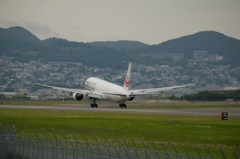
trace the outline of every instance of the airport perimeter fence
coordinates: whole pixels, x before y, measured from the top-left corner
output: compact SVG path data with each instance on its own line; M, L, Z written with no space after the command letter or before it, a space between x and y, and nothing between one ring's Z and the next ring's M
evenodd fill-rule
M124 138L122 140L124 144L117 138L115 138L117 144L111 144L106 137L105 140L105 144L101 144L98 139L94 135L95 142L91 141L91 143L84 134L84 141L80 141L73 133L72 135L73 139L68 139L64 133L62 133L63 138L58 138L53 130L50 138L43 130L44 137L40 137L38 133L34 131L35 137L32 137L26 130L24 134L20 134L18 130L12 125L0 125L0 159L116 159L133 159L137 158L152 159L197 159L220 158L234 158L238 159L238 156L236 152L232 152L231 156L225 154L222 148L219 146L219 151L217 155L209 149L206 149L204 153L195 146L195 152L183 146L182 147L183 151L179 152L175 145L171 145L173 151L169 151L169 145L161 144L163 151L158 150L157 148L159 145L152 143L152 149L148 149L143 140L142 142L142 148L139 148L134 140L132 140L132 146L130 146Z

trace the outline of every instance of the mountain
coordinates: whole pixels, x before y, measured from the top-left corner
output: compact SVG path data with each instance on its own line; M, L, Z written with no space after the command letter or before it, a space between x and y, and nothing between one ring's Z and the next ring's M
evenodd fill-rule
M37 37L27 30L21 27L13 27L6 29L0 28L0 56L3 55L5 56L16 57L20 59L28 59L33 57L34 54L35 56L37 52L43 48L41 42Z
M39 53L39 57L44 58L51 61L63 61L78 62L82 63L86 65L92 65L104 67L109 67L117 63L123 58L124 58L122 54L117 50L112 49L107 47L103 47L92 45L88 43L84 43L68 41L64 39L55 38L51 38L49 39L43 40L42 43L48 49L45 49L40 55Z
M229 37L221 33L213 31L204 31L174 39L155 45L148 45L137 41L93 42L88 43L68 41L68 40L56 38L52 38L40 41L37 37L27 30L21 27L10 27L12 28L4 29L0 28L0 56L6 56L18 58L20 60L24 60L41 59L47 61L56 61L79 62L87 65L91 65L103 67L111 67L120 68L130 61L140 64L155 65L188 65L189 60L193 58L193 51L199 51L206 52L210 55L222 56L224 59L214 64L226 64L235 66L239 66L240 56L240 40Z
M27 30L21 27L9 27L11 28L3 29L5 28L0 28L0 39L9 40L15 40L20 42L33 43L40 43L41 41L37 37Z
M135 50L135 52L148 53L160 53L158 54L165 53L183 53L185 58L192 58L194 50L195 51L206 51L210 54L216 54L224 57L224 63L227 64L232 64L239 65L240 57L240 40L233 38L227 36L221 33L213 31L203 31L191 35L185 36L175 39L170 40L157 45L153 45L140 50Z
M89 44L97 46L108 47L116 50L120 50L124 51L124 50L126 51L136 49L141 49L141 48L149 46L150 45L145 44L141 42L135 41L122 40L120 41L112 41L100 42L102 41L97 42L93 42L89 43Z

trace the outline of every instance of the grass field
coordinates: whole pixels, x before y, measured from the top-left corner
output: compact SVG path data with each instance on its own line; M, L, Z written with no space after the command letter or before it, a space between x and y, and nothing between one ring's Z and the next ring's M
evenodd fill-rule
M0 122L3 124L13 124L23 134L25 129L34 136L34 129L41 135L44 129L50 135L53 127L56 134L61 135L63 131L70 139L73 138L72 132L81 138L84 133L90 141L94 141L94 134L98 138L101 143L105 141L105 136L112 142L114 142L116 137L120 139L125 138L130 144L132 139L140 143L143 139L147 144L153 141L157 144L165 143L170 145L173 144L177 146L187 145L189 147L207 147L212 149L219 148L219 144L224 150L232 150L239 151L240 137L240 118L230 118L229 120L225 121L220 120L220 117L184 116L150 114L113 113L101 112L81 112L54 110L27 110L5 109L0 109ZM167 108L173 108L177 107L182 109L192 107L196 108L201 107L228 107L230 103L204 103L174 103L152 104L150 103L134 104L129 108ZM229 107L238 107L240 108L239 104L233 103ZM46 105L59 104L58 102L54 103L45 103Z

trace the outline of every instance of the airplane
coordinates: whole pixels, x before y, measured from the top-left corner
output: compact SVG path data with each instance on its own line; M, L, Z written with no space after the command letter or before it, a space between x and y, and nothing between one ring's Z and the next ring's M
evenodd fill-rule
M99 104L95 104L97 99L113 101L119 103L119 107L121 108L125 108L127 107L125 103L125 102L130 101L131 101L137 96L152 94L156 94L164 91L169 90L186 87L194 85L194 84L183 85L167 87L157 88L144 89L140 89L130 90L130 77L132 65L130 61L128 68L123 86L121 86L95 77L91 77L86 80L85 83L85 90L81 89L76 89L57 87L43 84L35 83L32 85L59 90L60 90L73 93L73 98L76 100L81 101L84 97L88 97L94 101L90 104L92 108L97 108Z

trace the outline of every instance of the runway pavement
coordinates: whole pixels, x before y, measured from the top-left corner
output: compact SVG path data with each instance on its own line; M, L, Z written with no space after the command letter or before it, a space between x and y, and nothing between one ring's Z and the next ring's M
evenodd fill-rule
M240 108L183 108L179 109L175 108L167 109L169 108L158 108L160 109L152 108L141 109L131 108L122 108L122 109L117 106L113 106L111 107L107 106L103 106L98 108L90 108L90 106L85 104L80 104L82 105L61 105L49 106L29 105L0 105L0 109L8 108L13 109L25 109L46 110L58 110L73 111L77 111L98 112L106 112L123 113L127 113L148 114L156 114L171 115L175 115L196 116L221 116L221 112L228 112L228 114L229 118L234 117L240 117Z

